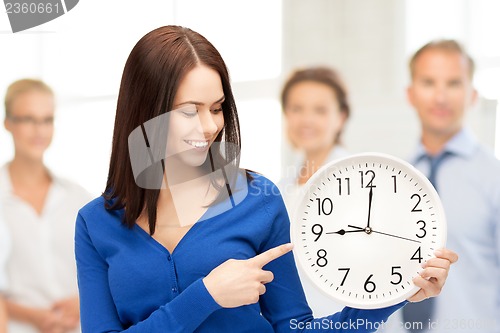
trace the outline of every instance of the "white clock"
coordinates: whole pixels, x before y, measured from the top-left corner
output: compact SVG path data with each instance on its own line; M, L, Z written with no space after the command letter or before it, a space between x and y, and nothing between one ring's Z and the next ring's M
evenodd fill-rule
M440 199L435 189L426 177L407 162L388 155L376 153L365 153L334 161L324 166L313 175L306 184L291 225L291 236L299 267L318 288L340 303L354 308L367 309L381 308L396 304L410 297L420 289L411 282L422 269L421 264L434 257L434 250L444 247L446 240L446 220Z

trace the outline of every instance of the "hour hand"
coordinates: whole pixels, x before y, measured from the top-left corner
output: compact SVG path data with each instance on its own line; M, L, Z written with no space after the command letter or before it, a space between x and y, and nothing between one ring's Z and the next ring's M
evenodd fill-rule
M340 229L340 230L333 232L326 232L326 234L338 234L343 235L347 233L360 232L364 232L364 230L351 230L345 231L344 229Z

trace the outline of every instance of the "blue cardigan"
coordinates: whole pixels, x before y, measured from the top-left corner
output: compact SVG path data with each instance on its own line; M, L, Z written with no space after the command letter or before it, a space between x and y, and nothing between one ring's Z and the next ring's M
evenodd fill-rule
M103 196L95 199L80 210L76 224L75 247L81 308L81 323L83 333L118 332L248 332L257 333L313 331L350 332L371 332L391 314L405 303L379 310L358 310L346 307L343 311L325 318L314 319L306 301L291 252L263 267L274 273L274 281L266 285L267 290L258 303L231 309L221 308L210 295L202 280L213 269L229 259L247 259L281 244L289 242L289 219L281 197L275 185L263 176L252 174L254 180L248 181L248 192L238 205L224 212L195 223L171 253L137 225L130 229L122 223L123 210L110 211L105 209ZM238 181L247 183L246 177L241 174ZM216 209L217 204L208 210Z

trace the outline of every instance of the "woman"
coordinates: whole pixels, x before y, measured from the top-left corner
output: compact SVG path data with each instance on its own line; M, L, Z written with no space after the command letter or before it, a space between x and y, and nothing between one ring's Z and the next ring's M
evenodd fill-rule
M236 108L226 67L219 53L204 37L186 28L166 25L143 36L132 50L124 69L118 100L108 181L104 194L81 209L77 219L75 246L81 302L81 320L83 332L281 332L291 331L291 319L303 323L317 322L306 303L290 250L289 237L289 222L285 207L274 185L263 176L238 168L240 137ZM432 280L418 278L415 283L424 288L413 299L418 300L439 294L455 254L445 250L446 255L433 261ZM367 311L349 309L325 319L335 322L362 319L374 321L384 320L404 303L386 309Z
M10 244L7 230L3 220L2 205L0 201L0 333L7 333L7 322L8 320L7 315L7 311L5 306L4 295L7 285L7 278L5 272L5 263L8 255Z
M286 133L291 144L300 156L298 163L286 169L286 175L278 185L281 191L290 215L294 214L294 208L304 184L323 165L337 158L345 157L348 153L341 145L341 135L345 124L350 114L350 107L346 88L338 73L333 69L326 67L311 67L294 71L284 84L281 95L281 103L285 118Z
M296 206L305 184L314 173L323 165L337 158L345 157L349 153L342 147L341 136L345 124L350 114L350 107L346 88L338 73L329 67L310 67L294 71L285 83L281 95L281 103L285 118L285 127L289 141L300 157L294 165L286 168L286 175L278 184L289 214L293 218ZM303 285L307 300L315 316L324 316L336 310L341 310L343 306L334 301L312 285L306 277L299 271L300 278Z
M52 89L40 80L22 79L13 83L8 87L5 99L5 127L12 136L14 145L14 158L0 169L0 196L4 210L4 218L10 234L11 248L6 268L8 283L6 303L9 316L9 332L16 333L53 332L79 332L79 302L77 292L76 269L74 261L74 218L79 210L89 199L90 195L78 185L54 175L45 165L43 160L45 153L52 141L55 103Z

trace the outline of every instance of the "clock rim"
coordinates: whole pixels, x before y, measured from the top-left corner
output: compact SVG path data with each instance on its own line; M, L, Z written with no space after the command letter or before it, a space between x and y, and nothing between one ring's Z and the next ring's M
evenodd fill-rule
M330 161L318 169L309 179L301 190L299 195L299 199L291 217L290 237L292 244L296 244L295 228L299 223L296 218L299 214L305 198L310 191L311 186L317 179L321 179L321 175L328 169L334 165L343 163L348 160L363 158L380 158L389 160L398 163L412 171L419 177L419 181L426 183L433 196L437 197L437 209L442 217L442 226L443 232L436 249L445 247L447 239L447 221L441 198L433 185L423 173L408 162L398 157L389 154L377 152L362 152ZM391 299L384 302L376 303L353 302L340 299L333 294L329 293L315 283L309 271L304 268L305 262L303 263L298 252L298 246L294 246L293 251L298 268L307 278L312 285L323 294L327 296L334 301L346 306L359 309L379 309L395 305L407 300L417 293L421 288L415 285L397 297ZM424 262L436 257L433 253L431 257Z

